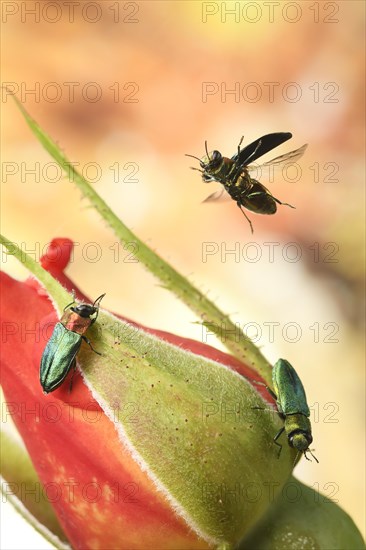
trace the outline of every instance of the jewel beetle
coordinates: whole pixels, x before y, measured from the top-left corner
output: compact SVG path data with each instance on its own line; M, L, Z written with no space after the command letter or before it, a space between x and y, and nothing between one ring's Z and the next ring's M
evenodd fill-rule
M208 182L215 181L221 183L224 188L213 193L202 202L210 202L226 196L234 200L247 220L253 234L253 226L244 209L260 214L273 215L277 210L277 204L284 205L294 208L291 204L282 202L274 196L262 183L251 177L250 173L262 168L268 168L283 167L298 160L305 151L307 144L297 149L273 159L259 166L251 164L265 154L291 138L292 134L288 132L280 132L265 135L241 149L242 137L238 146L236 154L230 158L223 156L217 149L209 153L206 140L205 145L206 155L201 159L192 155L185 155L199 160L200 168L192 168L201 172L203 181Z
M64 308L64 312L60 320L55 326L52 335L45 348L42 357L40 367L40 383L45 393L50 393L59 387L63 382L71 368L76 368L76 356L81 346L82 340L86 341L92 350L99 355L102 355L94 349L85 334L88 329L97 319L99 310L100 303L105 295L104 293L95 300L93 304L81 303L74 306L75 300L69 304Z
M283 359L279 359L274 366L272 372L274 391L269 388L268 389L271 394L276 400L278 411L280 415L284 420L284 425L275 436L274 440L275 444L279 446L279 456L283 446L277 441L283 432L285 431L290 446L294 448L299 452L304 453L306 459L309 460L305 453L310 453L313 458L318 462L317 458L313 455L309 448L313 440L311 431L310 412L307 402L304 387L298 375L295 370L289 362Z

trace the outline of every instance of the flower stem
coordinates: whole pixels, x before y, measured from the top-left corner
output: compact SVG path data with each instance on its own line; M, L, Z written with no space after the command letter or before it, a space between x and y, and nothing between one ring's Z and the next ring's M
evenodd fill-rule
M13 96L28 125L42 145L56 161L72 182L76 184L82 193L114 232L119 240L125 244L134 242L136 246L135 257L160 280L163 287L171 291L199 317L204 325L217 335L234 356L252 366L269 383L271 379L271 367L260 351L238 326L234 323L204 295L170 265L143 242L123 223L96 192L89 183L74 167L51 138L47 135L27 112L17 98Z

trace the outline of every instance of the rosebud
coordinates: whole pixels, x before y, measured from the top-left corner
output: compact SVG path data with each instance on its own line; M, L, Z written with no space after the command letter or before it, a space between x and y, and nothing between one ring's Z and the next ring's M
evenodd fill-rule
M38 474L45 487L54 489L52 502L64 530L74 548L201 548L237 542L266 511L278 489L287 479L293 463L293 453L286 444L280 461L272 439L282 424L274 409L259 395L266 389L256 383L259 375L235 359L206 345L165 333L145 329L101 310L97 321L88 332L88 337L101 357L83 344L77 357L84 381L76 374L69 394L69 376L60 388L48 395L44 394L39 383L39 364L46 343L57 320L47 297L33 284L16 282L3 274L4 295L2 319L11 319L17 329L8 333L3 356L3 385L7 400L17 404L13 411L13 417L29 451ZM253 407L266 408L270 411L257 410ZM70 280L66 286L74 288Z

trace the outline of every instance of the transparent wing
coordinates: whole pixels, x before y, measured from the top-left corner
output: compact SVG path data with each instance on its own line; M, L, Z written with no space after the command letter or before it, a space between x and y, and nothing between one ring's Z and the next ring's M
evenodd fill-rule
M216 202L224 202L232 200L230 196L224 188L221 188L221 189L211 194L205 199L201 202L203 203Z
M251 164L246 167L251 177L258 180L263 179L273 181L274 175L284 168L286 165L290 165L296 163L303 155L305 151L309 144L304 144L303 146L297 149L283 155L277 157L273 159L262 164Z

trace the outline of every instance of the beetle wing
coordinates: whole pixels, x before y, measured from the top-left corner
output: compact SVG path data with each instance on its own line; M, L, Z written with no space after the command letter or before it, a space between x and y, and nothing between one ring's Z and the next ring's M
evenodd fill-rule
M301 381L295 370L289 362L280 358L274 366L272 373L274 388L280 408L284 415L300 413L308 417L310 416L310 411L307 403L305 391Z
M288 164L294 163L302 157L305 151L309 144L304 144L303 146L297 149L266 162L258 165L254 164L249 165L245 168L252 174L250 175L256 179L271 179L270 174L275 171L281 170Z
M276 133L268 134L259 138L250 144L245 147L238 153L233 156L231 160L233 160L238 166L242 166L247 165L249 161L253 162L257 159L265 154L283 143L288 140L292 137L292 133Z
M73 364L76 355L80 348L82 340L80 335L65 328L63 324L59 322L55 326L54 330L50 339L47 344L42 356L40 368L40 382L45 392L48 393L54 390L62 384Z
M201 202L203 203L214 202L214 201L218 202L222 202L232 200L230 196L224 188L221 188L221 189L211 194L205 199Z

